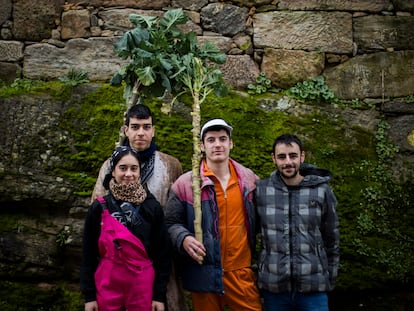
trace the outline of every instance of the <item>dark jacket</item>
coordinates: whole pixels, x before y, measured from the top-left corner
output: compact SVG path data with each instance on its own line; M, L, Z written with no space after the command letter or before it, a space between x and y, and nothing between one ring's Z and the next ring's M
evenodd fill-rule
M181 272L183 279L183 285L184 289L195 292L207 292L220 294L224 294L224 287L222 277L223 272L221 260L220 247L220 239L218 226L219 214L217 208L216 195L213 181L204 175L203 163L200 168L201 184L201 195L203 242L207 253L204 259L203 264L199 264L189 257L187 253L182 249L182 244L185 237L189 235L194 235L194 219L193 196L191 184L191 171L184 174L172 185L169 198L165 212L166 216L165 220L172 240L173 248L179 256L178 261L182 268ZM258 177L249 169L230 159L234 167L239 180L240 190L243 196L246 226L249 236L248 238L252 252L255 250L256 234L256 226L255 228L256 216L253 201L253 191L255 187L255 182Z
M338 271L339 259L339 238L338 219L336 210L337 201L328 184L331 174L327 171L308 165L302 168L301 173L304 178L298 186L286 186L277 170L271 173L270 178L258 181L256 192L257 206L262 228L262 247L259 258L258 287L274 293L278 293L295 291L304 292L321 292L333 290Z
M155 273L153 300L166 303L166 290L170 272L171 256L171 245L164 221L164 215L162 207L151 193L147 191L147 199L139 206L139 214L143 219L138 226L133 227L129 226L130 231L138 237L142 241L149 256L153 262ZM85 297L85 302L96 300L96 290L94 278L94 274L99 264L99 256L98 241L100 234L102 206L96 199L89 209L85 221L83 240L83 254L80 279L81 289ZM120 203L115 200L111 194L104 197L109 213L115 218L121 220L122 211L120 208Z

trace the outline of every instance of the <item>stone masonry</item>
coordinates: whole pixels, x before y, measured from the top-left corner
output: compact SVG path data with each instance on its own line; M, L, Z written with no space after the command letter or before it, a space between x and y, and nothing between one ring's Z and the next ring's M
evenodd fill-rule
M220 66L225 81L233 89L245 90L248 84L253 83L260 72L264 72L275 87L286 89L300 82L322 75L337 97L347 100L369 100L382 103L389 115L401 115L401 105L395 105L395 98L399 103L414 93L414 0L259 0L235 0L223 2L209 0L158 0L148 1L120 0L94 0L86 1L40 0L35 2L27 0L0 0L0 81L10 83L17 78L40 79L56 79L65 75L72 69L88 71L89 80L108 82L124 61L113 54L113 44L121 35L132 27L128 17L131 13L158 16L170 8L183 8L190 18L182 30L196 32L199 42L211 41L228 55L227 62ZM407 124L406 115L412 116L411 111L393 119L391 132L398 134L394 141L402 141L414 135L414 128Z
M31 79L55 79L64 75L72 68L88 70L90 80L108 81L123 62L113 54L113 42L132 26L128 19L129 14L161 15L166 9L182 7L191 19L184 27L184 31L194 31L201 42L209 39L230 56L227 63L221 67L226 82L233 88L245 89L262 70L271 80L275 87L288 88L299 82L321 75L325 77L327 84L336 92L337 96L345 99L362 98L383 98L384 91L375 61L380 60L387 82L396 81L392 85L392 91L386 91L386 96L403 97L411 94L414 87L414 79L412 63L414 10L414 0L366 0L356 1L330 0L326 1L308 0L264 0L260 1L234 0L229 2L176 0L136 1L130 0L55 1L0 0L2 10L0 14L0 80L10 82L19 77ZM370 86L370 90L365 89L366 84ZM374 60L367 64L366 59ZM396 70L384 70L391 67Z

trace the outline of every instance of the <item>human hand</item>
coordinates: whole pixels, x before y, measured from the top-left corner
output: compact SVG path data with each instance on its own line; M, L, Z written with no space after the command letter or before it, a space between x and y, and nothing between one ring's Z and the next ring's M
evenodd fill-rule
M189 235L184 238L183 242L183 246L184 250L188 253L188 255L200 264L202 264L204 256L206 256L206 250L203 244L193 237L194 236Z
M97 301L93 301L85 303L85 311L98 311L98 308Z
M165 308L164 303L156 301L152 301L152 310L150 311L165 311Z

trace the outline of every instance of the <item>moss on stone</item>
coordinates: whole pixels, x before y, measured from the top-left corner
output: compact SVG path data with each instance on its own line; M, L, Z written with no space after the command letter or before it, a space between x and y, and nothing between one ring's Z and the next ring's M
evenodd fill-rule
M68 311L83 310L84 306L83 300L80 293L77 285L65 283L54 284L46 283L13 282L3 280L0 283L0 306L2 311L16 311L37 310L60 311L66 310Z
M351 126L341 115L341 108L323 106L315 102L294 113L275 110L264 111L257 103L265 96L243 96L232 92L227 96L220 98L210 96L202 106L202 123L212 118L223 118L233 126L234 148L230 154L233 158L254 170L262 178L266 178L275 169L271 159L273 141L278 135L289 132L297 134L303 140L306 153L306 162L329 169L334 175L331 185L338 199L341 239L341 265L338 282L338 289L349 289L370 288L392 282L406 282L414 278L414 265L412 257L414 232L410 225L414 222L412 181L401 184L399 180L391 177L389 166L381 164L377 152L378 141L375 133L361 126ZM89 195L92 189L101 164L111 153L118 139L119 128L122 124L125 107L122 88L116 88L104 84L91 87L85 86L70 94L68 108L61 118L59 125L64 135L60 145L53 150L62 161L56 167L56 172L67 176L78 184L77 193L81 195ZM191 170L192 140L190 114L191 102L185 98L168 117L161 112L162 100L146 101L155 114L156 134L155 139L160 150L179 158L185 171ZM375 224L384 223L380 231L365 232L357 222L362 212L371 217ZM383 206L387 212L385 216L375 210L375 206ZM372 186L377 186L374 199L369 197ZM383 168L387 178L381 178ZM5 226L14 227L12 221Z
M4 85L0 87L0 98L8 98L23 95L31 95L42 94L46 93L56 98L68 98L71 92L71 88L70 88L63 83L59 81L47 81L24 79L19 78L14 81L11 85Z
M55 172L68 177L78 185L77 190L77 194L90 195L100 167L104 160L109 157L113 150L118 139L119 130L123 122L123 115L125 103L122 98L122 88L114 88L108 85L101 85L84 94L80 99L74 98L70 106L61 117L60 122L61 129L65 136L61 141L60 146L54 150L56 156L63 160L55 167Z
M14 214L9 213L8 215L7 213L7 217L0 217L0 232L14 231L18 231L23 229L23 224L22 226L21 220L24 215L13 213Z

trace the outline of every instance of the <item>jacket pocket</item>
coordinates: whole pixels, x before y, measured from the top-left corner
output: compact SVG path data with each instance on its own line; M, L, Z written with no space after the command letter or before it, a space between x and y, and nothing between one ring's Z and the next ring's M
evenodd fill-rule
M317 246L317 251L318 257L319 259L324 272L328 272L328 262L327 255L325 249L322 244L318 243Z

